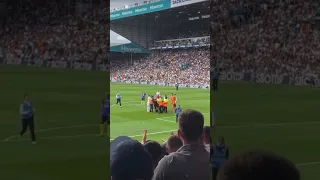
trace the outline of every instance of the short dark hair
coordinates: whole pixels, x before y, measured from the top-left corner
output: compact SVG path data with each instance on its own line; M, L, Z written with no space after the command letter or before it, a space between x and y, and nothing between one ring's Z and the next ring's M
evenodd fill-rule
M149 141L147 142L143 145L146 150L148 151L152 158L154 165L157 165L160 160L163 156L162 146L157 142L155 141Z
M247 151L233 157L231 160L227 161L219 171L217 179L220 180L281 180L300 180L300 174L296 167L292 162L281 156L268 152L261 150L250 150L252 151Z
M190 109L186 109L180 114L178 118L179 124L179 129L181 132L182 137L186 140L191 141L195 141L200 139L203 131L204 122L204 118L201 112L194 110Z
M169 137L166 144L168 146L166 147L172 148L179 149L183 144L182 140L178 137L180 136L173 135Z

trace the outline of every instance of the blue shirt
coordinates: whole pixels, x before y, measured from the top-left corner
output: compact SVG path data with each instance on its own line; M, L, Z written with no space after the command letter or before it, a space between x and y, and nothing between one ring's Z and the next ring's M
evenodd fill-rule
M145 98L146 94L147 93L142 93L142 96L140 97Z
M179 87L179 83L175 83L177 84L174 86Z
M24 103L20 105L20 114L23 119L28 119L33 117L33 107L31 103L32 102L26 101Z
M211 162L212 168L220 168L228 158L228 149L225 147L219 147L215 145L213 145L212 150L211 158Z
M176 107L175 112L177 116L181 113L181 109L179 108L177 108Z
M120 93L117 93L116 96L117 99L120 99L121 98Z
M110 114L110 105L108 100L104 99L102 101L102 115L105 116L109 116Z

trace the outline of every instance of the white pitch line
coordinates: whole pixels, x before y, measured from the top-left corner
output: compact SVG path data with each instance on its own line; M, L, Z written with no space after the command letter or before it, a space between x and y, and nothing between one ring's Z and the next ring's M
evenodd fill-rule
M57 136L41 137L37 139L43 140L47 140L62 139L69 139L81 137L86 137L97 136L97 137L100 135L96 134L83 134L81 135L64 136ZM5 140L0 141L0 143L16 142L23 141L30 141L30 139L24 138L22 139L18 139L5 141Z
M295 165L299 167L304 166L316 165L320 164L320 161L314 161L316 162L311 162L299 163Z
M174 121L168 120L161 118L155 118L158 120L172 123L177 123Z
M100 135L96 134L84 134L82 135L63 136L57 136L47 137L37 138L40 139L46 140L63 139L69 139L81 137L86 137L97 136L97 137ZM167 131L163 131L151 133L148 133L148 135L155 135L160 134L169 133L177 131L178 130L171 130ZM0 141L1 142L3 143L8 142L25 141L29 141L29 139L16 139L18 140L4 141L6 140ZM143 135L144 134L141 134L137 135L127 136L133 138L138 137L142 137ZM109 139L112 140L114 139Z
M177 131L177 129L173 130L165 131L163 131L151 133L147 133L147 135L155 135L160 134L169 133ZM129 136L127 137L133 138L137 137L141 137L144 135L140 134L139 135L135 135ZM113 140L115 139L111 139L109 140Z
M8 141L18 136L16 135L12 136L11 136L3 140L4 141Z
M66 129L74 128L85 127L93 126L97 126L97 124L85 124L81 125L77 125L65 126L60 127L52 128L41 129L35 132L45 132L57 130ZM18 136L16 135L12 135L14 136L11 136L3 140L4 141L8 141Z

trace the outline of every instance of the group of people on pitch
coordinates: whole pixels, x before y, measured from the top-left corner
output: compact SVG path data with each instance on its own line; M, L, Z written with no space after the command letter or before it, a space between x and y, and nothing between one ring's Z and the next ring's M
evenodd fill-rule
M156 92L158 93L154 96L150 95L147 100L147 112L155 112L160 114L163 113L167 113L168 111L168 106L169 100L166 94L164 97L161 96L159 92ZM170 100L172 105L172 109L175 110L176 106L177 99L176 94L174 94L172 93Z

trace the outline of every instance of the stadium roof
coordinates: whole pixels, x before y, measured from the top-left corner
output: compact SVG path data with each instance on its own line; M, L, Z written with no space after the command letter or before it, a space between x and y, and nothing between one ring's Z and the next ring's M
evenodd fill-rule
M143 48L140 46L134 43L130 43L122 44L111 43L110 46L110 52L114 52L127 53L144 54L148 54L151 52L147 49Z

